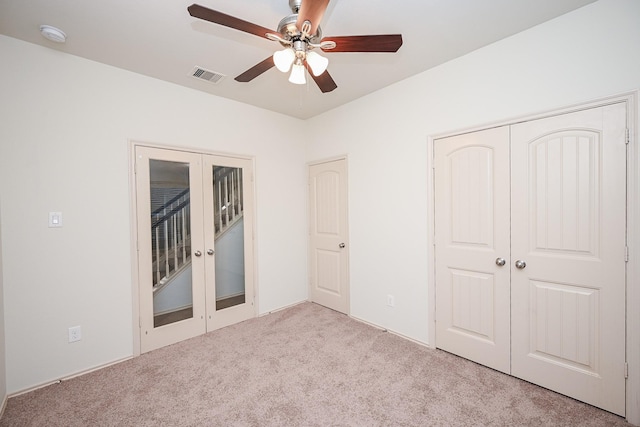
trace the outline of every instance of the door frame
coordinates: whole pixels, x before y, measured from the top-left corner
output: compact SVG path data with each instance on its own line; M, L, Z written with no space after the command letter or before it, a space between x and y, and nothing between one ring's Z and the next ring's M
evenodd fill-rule
M138 217L136 179L136 147L145 147L194 153L197 154L249 160L251 164L252 174L252 181L246 184L251 186L254 196L256 195L255 160L254 156L212 151L200 148L186 147L140 141L129 139L128 144L129 168L128 172L130 211L129 209L130 239L131 283L132 318L131 316L133 357L141 356L141 335L139 267L137 236L138 236ZM257 256L257 246L256 227L257 215L254 214L252 223L253 235L252 255L253 259L252 272L253 282L254 310L257 316L258 298L259 298L257 268L258 263Z
M307 278L308 301L312 301L311 296L312 289L311 270L311 240L310 236L311 230L310 217L311 219L310 190L310 174L311 166L343 160L345 161L346 177L346 195L347 203L346 210L347 222L346 226L347 242L346 248L347 254L347 259L346 268L347 272L346 293L346 306L347 310L345 314L351 317L351 302L350 271L350 236L349 194L349 178L348 174L349 168L348 155L341 155L307 162L306 167L306 175L307 179L306 192L306 208L308 225L307 230L307 267L308 271Z
M436 332L435 251L435 197L434 150L435 140L443 138L500 126L510 125L622 102L626 104L627 112L627 121L629 130L627 156L627 246L629 251L626 266L626 358L628 370L628 376L626 384L626 420L635 425L640 425L640 151L638 133L640 90L634 91L547 111L512 118L440 134L427 136L427 197L428 205L427 234L429 253L427 258L428 272L427 282L428 300L428 346L435 348Z

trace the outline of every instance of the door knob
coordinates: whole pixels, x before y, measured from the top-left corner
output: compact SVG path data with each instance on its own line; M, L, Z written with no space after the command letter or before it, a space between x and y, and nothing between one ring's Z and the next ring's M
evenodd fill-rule
M339 248L344 248L345 247L345 243L340 243L339 246Z
M194 254L196 257L200 257L202 255L201 251L198 250L194 252Z
M515 263L516 268L520 269L524 269L526 266L526 262L521 260L517 260Z
M503 258L499 258L501 257L497 258L496 257L495 264L501 267L505 265L506 264L506 260Z
M214 254L214 250L212 249L208 249L207 252L208 255L212 255Z

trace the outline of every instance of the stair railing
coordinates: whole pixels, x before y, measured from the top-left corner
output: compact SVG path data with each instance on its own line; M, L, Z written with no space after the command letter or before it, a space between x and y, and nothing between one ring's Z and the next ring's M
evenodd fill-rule
M242 169L238 168L224 168L220 167L214 175L214 211L215 237L217 238L228 229L243 216L243 178Z
M191 260L190 237L191 232L189 223L190 211L190 200L189 189L186 189L152 212L151 217L152 241L153 281L154 289L167 282L172 274L179 270Z
M166 202L151 213L152 245L153 283L154 292L158 291L168 283L174 275L191 262L190 198L189 189L187 188ZM214 212L215 240L219 237L233 225L243 217L243 179L242 168L217 167L214 173Z

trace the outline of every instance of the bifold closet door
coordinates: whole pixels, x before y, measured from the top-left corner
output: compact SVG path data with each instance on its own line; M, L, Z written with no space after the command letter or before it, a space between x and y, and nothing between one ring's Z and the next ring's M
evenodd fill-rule
M516 376L618 414L625 415L625 255L626 233L626 106L621 103L519 124L512 126L511 232L512 236L512 374Z
M442 139L435 140L435 181L436 323L436 343L437 347L506 373L510 373L510 316L509 163L509 127L501 127Z

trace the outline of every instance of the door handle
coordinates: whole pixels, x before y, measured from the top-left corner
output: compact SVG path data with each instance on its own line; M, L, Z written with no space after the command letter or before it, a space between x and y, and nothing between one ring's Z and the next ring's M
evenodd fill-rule
M515 263L516 268L520 269L524 269L526 266L526 262L521 260L517 260Z
M345 243L341 243L337 246L339 246L339 248L344 248L345 247Z
M202 255L201 251L198 250L194 252L194 254L196 257L200 257Z
M504 266L506 264L506 260L503 258L498 257L495 261L496 265L500 267Z
M214 250L212 249L208 249L207 252L208 255L212 255L214 254Z

